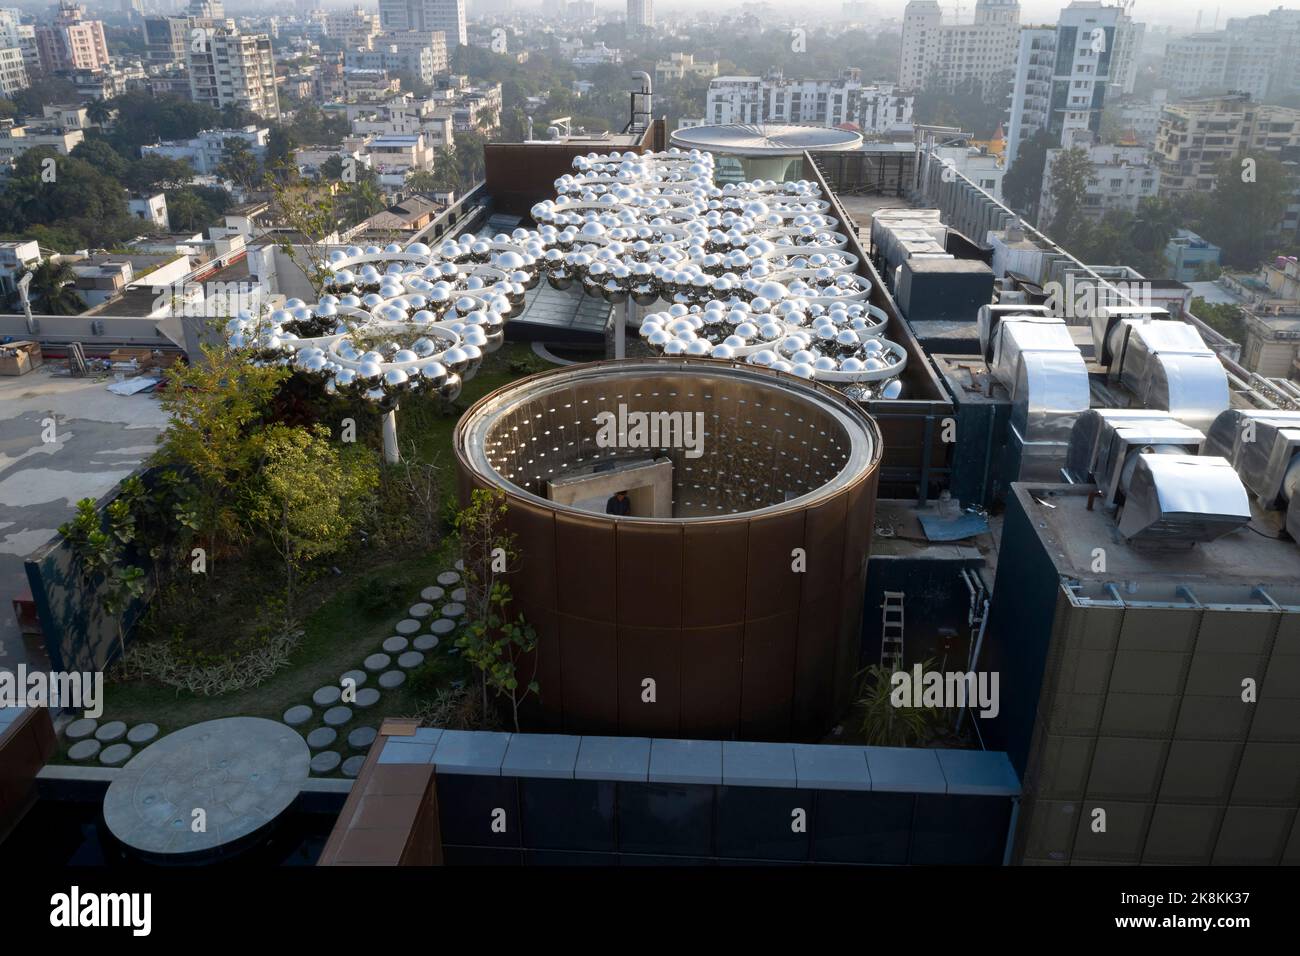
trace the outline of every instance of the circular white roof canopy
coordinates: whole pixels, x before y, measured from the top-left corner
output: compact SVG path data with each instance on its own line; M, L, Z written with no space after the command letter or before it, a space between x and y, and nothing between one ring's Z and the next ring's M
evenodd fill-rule
M827 151L852 150L861 145L863 138L860 133L842 129L803 125L743 124L719 124L692 127L676 130L670 136L672 144L682 149L698 149L734 156L767 157L796 155L805 151Z

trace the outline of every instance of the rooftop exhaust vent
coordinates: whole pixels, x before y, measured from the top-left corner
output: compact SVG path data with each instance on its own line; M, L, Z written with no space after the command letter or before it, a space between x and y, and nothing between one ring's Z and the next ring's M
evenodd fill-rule
M1126 500L1119 518L1119 532L1133 544L1163 547L1186 548L1216 540L1248 523L1251 515L1245 488L1230 464L1221 457L1139 453L1127 483Z
M1139 454L1196 455L1205 443L1204 434L1159 411L1127 409L1090 409L1079 416L1073 428L1065 471L1070 480L1079 483L1095 483L1106 506L1113 507L1123 503L1126 488Z
M1221 456L1230 462L1262 510L1283 512L1286 531L1295 541L1300 542L1300 412L1229 409L1220 414L1210 428L1205 448L1207 453Z

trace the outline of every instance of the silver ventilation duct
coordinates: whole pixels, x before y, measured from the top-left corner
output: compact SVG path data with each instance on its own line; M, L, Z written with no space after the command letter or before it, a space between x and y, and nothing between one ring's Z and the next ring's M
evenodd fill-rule
M981 307L980 317L991 326L990 374L1006 388L1012 399L1010 442L1018 460L1015 480L1058 480L1078 414L1088 409L1090 395L1086 368L1081 354L1062 319L1040 313L1017 315L991 311L1000 307Z
M1245 525L1251 517L1246 490L1230 464L1224 458L1186 455L1139 453L1128 479L1124 506L1119 518L1119 532L1133 544L1181 548L1212 541Z
M1010 303L1001 303L981 306L977 314L977 325L981 349L986 362L991 364L993 360L993 338L996 330L1003 318L1010 316L1029 316L1052 317L1052 311L1047 306Z
M1133 409L1090 409L1079 415L1072 432L1066 464L1066 475L1076 483L1095 483L1106 507L1121 505L1139 456L1143 454L1197 455L1206 440L1204 434L1163 412Z
M1219 415L1210 428L1205 450L1209 454L1220 455L1230 462L1261 508L1266 511L1285 510L1285 529L1295 541L1300 542L1300 412L1230 409Z
M1104 367L1111 367L1115 351L1112 347L1118 324L1126 320L1174 321L1166 309L1154 307L1100 306L1093 311L1091 317L1091 329L1097 363Z
M1125 387L1143 408L1166 410L1180 421L1203 432L1208 430L1216 417L1229 406L1229 391L1226 373L1216 354L1208 348L1195 328L1179 320L1120 319L1107 332L1104 351L1109 360L1109 379Z

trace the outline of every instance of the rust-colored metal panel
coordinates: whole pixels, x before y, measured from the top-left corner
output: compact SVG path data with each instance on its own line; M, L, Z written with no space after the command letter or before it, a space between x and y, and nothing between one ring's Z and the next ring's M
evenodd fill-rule
M806 602L800 607L795 652L794 694L792 713L794 718L793 733L796 738L816 736L833 723L835 718L835 691L836 661L841 613L838 602L821 601Z
M747 589L749 524L745 520L721 523L687 524L684 528L683 580L683 618L687 626L711 627L726 624L738 624L744 620Z
M562 615L558 618L563 669L562 688L564 733L607 734L618 732L617 677L617 645L614 625Z
M688 622L683 620L682 543L682 528L680 524L617 522L617 616L620 624L641 627L679 627Z
M747 619L761 618L798 606L804 575L793 570L794 549L806 547L805 512L796 512L751 519L749 523L748 560Z
M843 573L843 557L847 531L849 494L840 494L807 509L805 517L804 545L808 567L803 576L801 598L804 604L824 600L833 600L840 590Z
M516 545L519 555L517 566L508 577L512 592L519 600L554 610L556 606L556 566L554 513L530 502L516 499L508 503L506 524L516 536Z
M840 714L846 713L857 694L860 679L858 675L861 668L861 632L863 608L861 596L865 588L865 570L856 587L846 585L846 597L842 600L839 611L840 619L837 635L833 680L835 709ZM859 595L858 600L848 600L847 595Z
M564 672L562 655L563 647L559 632L558 617L554 611L538 605L531 605L515 601L512 609L524 615L526 621L534 627L537 635L537 647L533 654L527 655L518 663L518 673L521 685L535 679L538 683L540 694L527 696L521 708L521 721L526 721L529 726L550 730L562 730Z
M686 631L683 635L683 663L681 679L681 736L689 738L716 739L733 739L739 736L740 714L743 628L739 624L720 627Z
M680 730L680 681L682 645L682 632L677 628L650 628L619 626L618 631L618 670L619 734L626 735L677 737ZM643 686L647 678L655 683L649 687Z
M597 515L585 516L557 512L555 516L555 563L557 608L561 613L612 624L616 619L616 534L614 522Z
M790 739L792 730L791 719L798 612L791 611L762 619L746 621L744 630L741 709L741 734L748 739L780 741Z

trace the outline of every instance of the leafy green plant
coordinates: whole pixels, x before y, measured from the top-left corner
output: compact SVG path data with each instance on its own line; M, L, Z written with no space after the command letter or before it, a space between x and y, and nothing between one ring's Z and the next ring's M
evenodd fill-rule
M904 747L925 745L941 731L950 712L940 708L900 706L892 698L893 689L892 682L894 672L880 665L874 665L865 669L859 705L862 709L861 733L868 745ZM922 672L932 670L934 660L928 660L921 664Z

